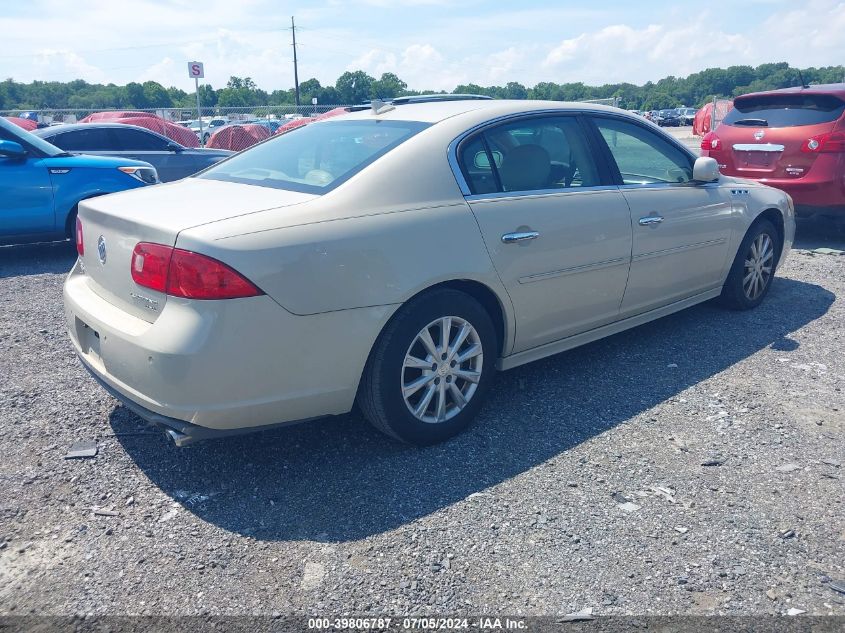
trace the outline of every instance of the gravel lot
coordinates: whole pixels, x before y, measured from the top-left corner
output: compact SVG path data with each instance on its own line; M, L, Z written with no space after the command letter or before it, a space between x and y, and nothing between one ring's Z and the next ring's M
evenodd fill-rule
M845 256L814 254L805 249L845 246L826 226L801 225L801 239L761 309L736 314L708 304L500 376L495 393L470 432L444 445L422 450L399 445L377 434L357 414L178 450L107 396L76 362L64 330L60 286L75 257L71 245L0 248L0 614L480 614L563 614L590 607L595 614L783 614L794 608L816 615L845 614L845 597L830 585L845 578L845 393ZM64 460L71 443L96 438L100 453L92 459Z

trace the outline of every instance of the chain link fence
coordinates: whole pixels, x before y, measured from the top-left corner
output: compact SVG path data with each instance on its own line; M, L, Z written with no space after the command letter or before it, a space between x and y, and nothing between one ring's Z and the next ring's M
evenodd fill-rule
M197 117L197 107L175 108L79 108L57 109L47 108L41 109L0 111L0 116L10 116L19 117L27 114L27 118L34 117L42 124L77 123L93 114L106 113L142 113L149 116L154 116L176 123L201 119L224 118L234 122L261 119L288 119L300 116L314 116L337 107L347 107L336 105L309 105L305 106L285 105L265 105L263 106L228 107L202 107L200 117Z
M197 107L141 108L104 108L32 109L27 111L17 110L0 111L0 116L18 117L25 115L38 121L41 126L65 123L77 123L92 115L106 113L148 116L153 116L177 124L202 120L207 123L215 119L221 119L233 123L261 120L290 120L300 117L313 117L339 107L349 107L347 103L335 105L272 105L233 107L202 107L198 117ZM581 102L617 106L619 102L618 98L581 100Z
M239 107L203 107L199 113L196 107L149 108L145 109L87 108L12 110L0 111L0 116L24 118L30 122L26 125L42 127L83 122L118 122L145 127L187 147L208 146L239 150L250 145L282 128L286 130L325 114L334 115L338 109L348 107L344 105L264 105ZM585 100L581 102L617 106L620 101L616 98ZM214 137L218 131L222 132L216 141Z
M267 105L243 107L203 107L198 115L197 108L158 108L136 109L86 108L14 110L0 111L0 116L24 118L37 123L38 127L94 121L127 123L147 128L186 146L206 145L218 129L236 124L244 125L253 124L265 126L272 133L282 126L299 119L315 117L342 106L332 105L310 105L306 106L284 105Z
M733 99L720 99L714 98L713 102L711 130L715 130L725 117L730 110L733 109Z
M578 103L586 103L604 105L615 107L619 107L620 98L616 97L612 97L612 98L592 99L579 100Z

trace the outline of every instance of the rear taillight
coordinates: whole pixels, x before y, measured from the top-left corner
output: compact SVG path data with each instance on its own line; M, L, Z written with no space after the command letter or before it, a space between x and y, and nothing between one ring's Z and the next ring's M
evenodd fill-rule
M841 132L830 132L811 137L804 142L801 147L801 151L807 153L832 153L845 152L845 133Z
M84 248L83 231L83 227L82 222L77 215L75 226L75 238L76 248L79 256L84 256Z
M163 245L143 242L137 244L133 251L131 262L131 272L133 280L136 284L164 293L167 287L167 279L170 262L174 248Z
M139 285L174 296L202 300L213 300L239 298L257 296L263 294L255 285L227 265L215 259L193 252L162 245L142 242L136 245L132 255L131 267L132 279Z
M714 132L708 132L702 139L700 146L701 150L720 150L722 146L721 140L716 136Z

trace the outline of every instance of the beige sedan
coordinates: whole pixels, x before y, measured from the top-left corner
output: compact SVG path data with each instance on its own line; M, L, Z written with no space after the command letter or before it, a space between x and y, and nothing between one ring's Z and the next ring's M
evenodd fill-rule
M714 159L699 158L648 121L617 109L591 105L544 102L434 98L367 108L273 138L185 180L82 202L76 233L79 259L65 283L65 306L70 337L83 364L104 387L142 417L163 425L178 443L350 411L356 401L375 426L398 439L420 445L444 440L465 428L480 409L497 373L604 337L716 297L731 308L750 309L762 302L794 238L792 199L776 189L719 175Z

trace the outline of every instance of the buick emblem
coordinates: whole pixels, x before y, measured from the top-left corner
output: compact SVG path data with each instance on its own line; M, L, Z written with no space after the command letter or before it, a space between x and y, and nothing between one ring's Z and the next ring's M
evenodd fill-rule
M107 252L105 238L101 235L98 239L97 245L98 257L100 262L104 265L106 262Z
M765 134L763 130L758 130L753 135L756 140L762 140Z

